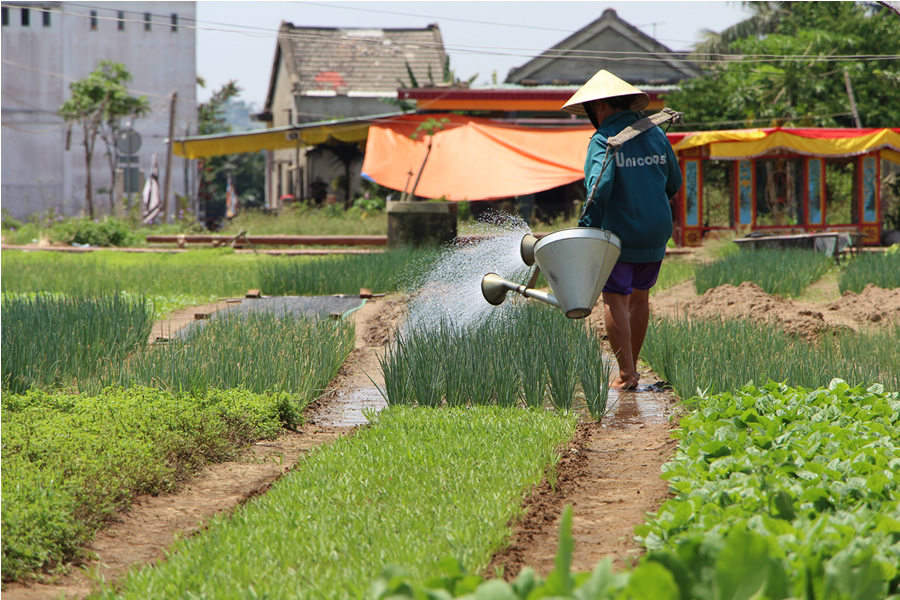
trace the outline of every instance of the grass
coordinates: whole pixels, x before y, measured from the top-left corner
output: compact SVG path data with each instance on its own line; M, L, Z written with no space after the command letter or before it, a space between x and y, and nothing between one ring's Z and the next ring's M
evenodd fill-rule
M275 234L294 235L387 235L387 215L383 212L367 212L355 207L345 209L340 205L333 205L320 208L313 208L305 204L299 204L281 210L277 215L251 210L243 211L233 219L226 221L220 233L235 235L243 229L252 235L271 235Z
M659 275L656 283L650 291L651 295L658 292L665 290L688 280L694 276L696 265L683 257L675 256L664 259L661 266Z
M574 419L543 411L511 411L493 407L423 410L395 406L381 412L373 425L316 450L289 475L280 479L266 495L239 509L230 517L215 518L203 534L177 543L165 562L127 575L118 589L107 589L100 598L264 597L269 598L360 598L385 564L409 565L415 575L433 573L446 555L457 557L467 570L478 573L509 536L508 523L519 514L522 497L556 459L555 448L573 433Z
M72 386L77 387L95 378L110 365L121 364L129 354L142 351L146 346L152 327L152 313L149 303L143 298L129 299L117 293L106 293L95 297L77 296L69 297L47 294L21 296L5 294L2 300L3 317L1 362L2 366L2 388L19 394L33 387L48 389Z
M770 380L813 389L827 384L832 378L840 378L854 385L880 383L891 390L900 391L900 326L857 333L842 332L814 343L787 334L778 326L747 320L696 320L663 318L650 323L641 356L660 377L670 382L680 397L728 392L750 383L763 384Z
M5 251L1 257L4 292L55 292L90 295L118 290L150 296L170 296L187 293L205 297L240 297L249 289L259 289L267 295L355 294L363 287L376 292L396 291L402 283L401 276L409 266L437 255L433 251L408 249L365 255L298 256L280 256L237 254L231 248L192 250L186 253L141 255L115 252L97 252L86 255L73 255L37 252Z
M870 253L864 252L848 261L839 281L839 288L841 293L848 291L859 293L869 284L885 289L895 289L900 288L900 251L890 251L882 253Z
M532 302L522 302L513 312L464 329L445 322L434 328L422 328L396 334L396 343L386 349L380 360L385 383L382 393L391 405L415 404L434 408L445 403L450 406L483 405L542 407L548 401L559 411L566 412L586 404L593 418L599 421L606 411L611 358L604 356L598 334L583 322L566 319L559 309Z
M699 295L710 289L726 284L737 286L744 282L754 282L767 293L783 297L798 297L812 283L818 280L833 265L833 260L822 253L803 250L756 249L730 253L723 258L697 266L694 278L696 293Z
M84 546L117 508L127 506L136 494L172 491L180 481L203 464L231 457L237 448L255 439L276 437L281 428L281 416L293 402L288 394L255 395L244 391L225 392L214 390L200 397L174 395L154 389L137 387L126 390L110 388L95 396L55 394L33 391L25 395L3 394L3 433L2 574L4 581L26 579L64 571L67 563L85 557Z

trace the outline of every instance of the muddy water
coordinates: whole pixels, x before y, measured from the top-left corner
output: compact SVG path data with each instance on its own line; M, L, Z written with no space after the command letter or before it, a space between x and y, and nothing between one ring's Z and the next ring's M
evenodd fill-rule
M665 423L668 419L667 404L661 392L650 391L646 385L637 390L625 391L610 390L608 403L609 409L602 422L602 426L616 429L625 429L653 423ZM367 413L377 412L388 406L376 387L358 387L338 391L310 417L310 421L317 425L333 427L360 426L368 423Z
M660 393L647 390L643 385L639 390L623 391L610 390L609 403L610 409L602 422L604 426L617 429L623 429L644 424L655 423L662 423L668 420L667 415L666 404Z
M310 422L317 425L331 427L349 427L366 425L370 420L365 415L370 412L377 412L388 406L380 393L374 386L370 388L352 388L337 391L309 417Z

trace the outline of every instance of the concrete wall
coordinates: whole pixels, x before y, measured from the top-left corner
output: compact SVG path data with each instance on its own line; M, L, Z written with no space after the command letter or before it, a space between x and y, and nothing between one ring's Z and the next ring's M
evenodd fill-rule
M136 96L147 96L153 112L132 124L143 140L136 165L143 171L149 170L152 153L158 153L161 184L165 176L170 96L177 89L175 135L183 135L189 124L196 132L196 68L195 3L191 1L163 2L105 2L88 5L60 2L29 3L21 2L4 3L9 22L2 29L2 188L0 204L19 218L53 208L67 215L78 215L84 210L86 173L82 129L73 126L67 151L66 144L68 127L56 112L69 95L69 83L86 77L102 58L123 63L133 76L129 91ZM105 147L99 138L93 156L92 180L95 214L106 214L110 211L108 194L98 194L96 189L111 186L111 178ZM172 157L170 195L186 193L183 160ZM30 14L29 27L21 24L21 11L28 9ZM44 26L42 8L50 11L49 26ZM149 31L145 23L145 13L151 13ZM177 26L172 30L172 14L177 15Z

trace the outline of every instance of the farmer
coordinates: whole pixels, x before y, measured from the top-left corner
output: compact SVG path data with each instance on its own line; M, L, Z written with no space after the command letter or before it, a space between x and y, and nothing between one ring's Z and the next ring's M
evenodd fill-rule
M623 144L602 169L607 152L607 140L640 119L637 112L650 104L647 94L602 69L574 94L562 108L566 112L588 116L596 130L589 143L584 170L586 187L589 192L599 176L600 181L592 202L579 220L579 226L600 228L616 234L621 239L621 254L602 291L606 331L618 364L619 374L610 386L614 389L624 390L637 388L640 377L636 365L649 322L649 290L656 283L667 242L674 231L670 201L682 185L682 174L671 146L661 128L653 127Z

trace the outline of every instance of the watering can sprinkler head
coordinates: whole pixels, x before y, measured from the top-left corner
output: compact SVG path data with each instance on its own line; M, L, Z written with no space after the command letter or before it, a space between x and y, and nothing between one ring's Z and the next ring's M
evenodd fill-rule
M534 248L538 241L538 240L533 234L525 234L520 243L520 252L523 262L528 266L533 266L535 262Z
M621 244L619 238L610 232L596 228L578 227L557 231L539 239L527 233L520 242L520 253L526 265L538 265L530 282L525 286L508 281L493 273L484 276L481 285L483 295L490 304L499 305L505 300L508 291L513 291L527 297L534 298L561 308L568 317L574 319L587 317L591 312L620 254ZM533 289L539 270L543 272L553 294Z

